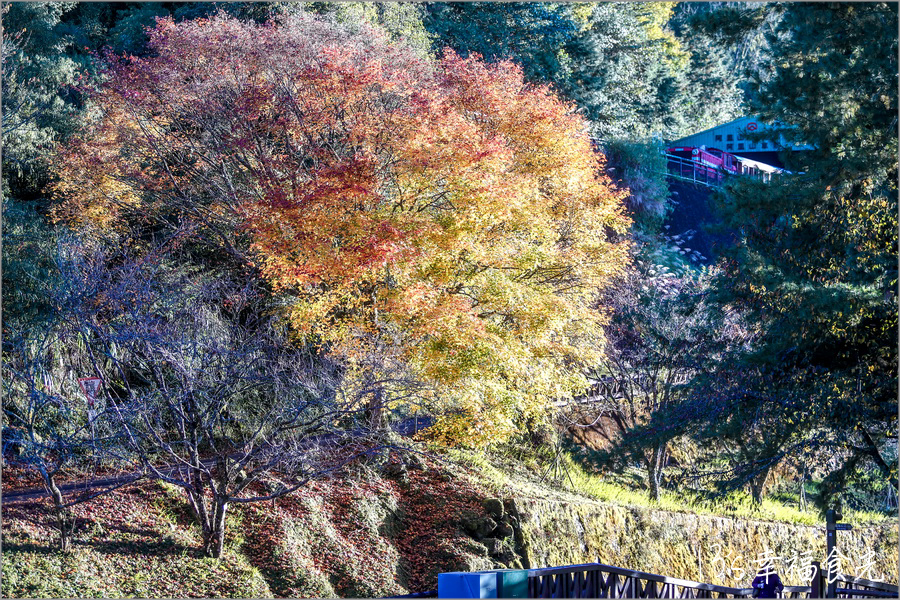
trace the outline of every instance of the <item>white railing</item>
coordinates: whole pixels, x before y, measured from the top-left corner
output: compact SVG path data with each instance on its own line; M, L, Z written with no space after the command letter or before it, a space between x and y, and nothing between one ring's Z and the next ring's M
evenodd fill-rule
M663 155L666 160L666 175L680 180L710 187L718 187L722 185L725 175L724 171L711 166L704 165L686 158L664 153Z

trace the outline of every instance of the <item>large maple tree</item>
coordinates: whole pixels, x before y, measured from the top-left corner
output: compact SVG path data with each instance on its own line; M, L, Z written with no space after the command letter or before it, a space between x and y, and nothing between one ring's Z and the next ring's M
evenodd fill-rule
M596 304L597 293L627 262L622 196L605 176L603 159L591 146L586 121L547 87L525 84L520 67L508 62L485 64L476 56L463 59L447 48L439 60L426 59L370 30L351 31L308 16L295 16L278 25L249 24L223 16L180 23L162 19L150 33L147 57L108 57L107 79L92 95L98 114L91 128L68 145L59 163L59 218L107 232L140 222L154 230L193 227L220 248L245 257L284 301L285 313L300 340L318 344L345 359L348 374L356 373L358 396L367 396L374 413L396 396L392 378L375 372L385 364L372 356L390 353L437 399L448 399L465 417L438 430L453 438L487 442L515 429L512 421L540 413L547 400L574 393L584 383L578 367L602 349L604 312Z

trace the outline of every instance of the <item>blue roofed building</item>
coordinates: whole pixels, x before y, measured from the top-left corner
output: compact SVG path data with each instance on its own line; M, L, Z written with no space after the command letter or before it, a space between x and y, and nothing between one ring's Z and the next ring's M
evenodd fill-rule
M786 149L795 151L810 150L810 146L788 144L782 137L758 140L748 139L748 134L764 132L771 127L756 117L751 116L740 118L682 138L669 142L668 146L689 147L699 147L716 148L743 158L779 168L785 168L779 153Z

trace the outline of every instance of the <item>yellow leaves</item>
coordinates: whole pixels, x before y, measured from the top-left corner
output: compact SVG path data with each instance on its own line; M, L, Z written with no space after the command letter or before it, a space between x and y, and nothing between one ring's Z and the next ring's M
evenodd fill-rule
M682 69L686 67L689 60L689 53L682 48L680 42L666 26L670 19L674 10L676 2L649 2L651 3L640 3L637 15L638 20L646 30L649 41L661 43L664 49L663 59L672 64L675 69Z
M54 220L83 226L88 225L103 229L116 229L122 210L136 207L140 204L141 196L130 186L104 170L94 170L85 165L81 169L79 185L73 185L72 180L61 180L51 187L55 196L65 198L65 202L59 204L53 211Z
M454 395L456 410L440 418L435 425L424 431L422 435L431 441L451 446L463 446L480 449L506 441L518 432L521 424L530 420L544 420L550 412L548 403L553 400L569 397L587 387L585 379L577 372L565 371L548 363L527 365L519 362L517 370L504 371L505 378L469 377L450 388L450 393Z
M581 346L602 339L602 316L592 308L597 294L627 264L627 244L608 235L628 229L621 193L613 187L586 133L588 123L547 87L526 85L520 68L507 62L491 65L447 52L442 60L427 65L404 48L349 33L325 34L326 25L313 20L292 22L289 27L263 27L219 17L203 22L161 23L152 35L149 57L116 66L98 101L108 112L91 137L68 151L74 160L60 168L64 206L102 227L114 227L122 215L115 208L129 205L149 218L166 213L172 198L179 198L182 218L215 219L219 228L238 227L261 274L284 301L285 313L300 340L321 344L342 357L352 372L389 346L421 378L433 383L495 437L506 435L519 416L577 388L578 361L591 358Z

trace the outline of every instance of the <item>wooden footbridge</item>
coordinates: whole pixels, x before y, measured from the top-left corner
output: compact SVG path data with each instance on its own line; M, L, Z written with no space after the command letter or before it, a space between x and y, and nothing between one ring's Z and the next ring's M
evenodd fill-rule
M595 563L529 570L527 588L528 598L753 598L753 588L735 588L674 578ZM836 575L837 585L835 598L898 598L898 586L844 575ZM824 575L816 568L817 575L809 586L785 586L781 594L782 598L823 598L827 589Z
M478 598L728 598L752 598L753 588L737 588L680 579L596 563L575 565L521 570L499 570L470 573L447 573L439 575L439 590L410 595L405 597ZM828 581L818 562L813 562L816 574L808 586L784 586L780 598L898 598L899 586L835 573Z

